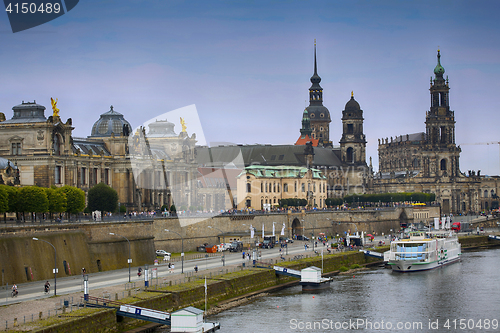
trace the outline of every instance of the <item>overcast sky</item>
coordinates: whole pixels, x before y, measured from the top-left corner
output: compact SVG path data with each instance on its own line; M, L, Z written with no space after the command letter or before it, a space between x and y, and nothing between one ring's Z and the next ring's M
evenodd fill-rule
M341 113L352 91L364 112L364 127L367 140L367 161L372 156L374 167L378 170L377 139L425 131L425 113L430 107L429 82L436 64L437 48L441 49L441 62L449 77L451 109L455 111L457 144L462 144L461 171L482 169L482 174L499 175L500 145L463 145L500 141L498 130L500 95L500 54L499 1L269 1L83 0L70 12L55 20L40 26L13 34L6 13L0 15L0 59L1 69L0 110L9 120L12 116L12 107L24 101L35 101L47 107L46 116L50 116L50 97L57 98L61 117L73 119L74 136L85 137L89 135L93 124L112 104L135 127L168 111L195 104L207 142L231 142L241 144L292 144L299 138L303 108L308 105L308 90L313 69L313 44L317 39L318 73L322 79L324 104L331 112L330 138L336 145L341 137ZM182 130L177 117L169 120L176 124L176 133Z

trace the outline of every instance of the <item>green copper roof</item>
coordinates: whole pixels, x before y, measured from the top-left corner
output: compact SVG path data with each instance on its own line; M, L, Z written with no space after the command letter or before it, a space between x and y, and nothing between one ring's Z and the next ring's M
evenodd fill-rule
M445 70L441 65L440 62L440 50L438 50L438 56L437 54L438 61L437 65L434 70L435 75L440 76L442 76L444 74Z
M320 170L311 168L290 166L272 166L253 165L245 167L245 169L239 176L246 174L251 174L258 178L303 178L309 169L312 173L313 179L326 179L326 177L322 174Z

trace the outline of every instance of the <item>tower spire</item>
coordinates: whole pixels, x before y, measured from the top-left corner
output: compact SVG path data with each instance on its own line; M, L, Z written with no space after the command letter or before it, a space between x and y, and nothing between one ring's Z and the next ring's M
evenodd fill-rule
M317 67L316 52L316 39L314 39L314 75L318 76L317 75Z

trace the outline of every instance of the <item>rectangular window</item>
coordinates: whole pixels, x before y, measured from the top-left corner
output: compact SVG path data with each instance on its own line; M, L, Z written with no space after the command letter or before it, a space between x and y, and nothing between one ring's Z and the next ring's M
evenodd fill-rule
M98 180L98 170L99 169L95 168L93 170L93 183L94 185L97 184Z
M21 143L12 143L12 155L21 155Z
M302 183L302 192L305 192L305 183Z
M105 169L104 172L104 183L107 185L109 185L109 169Z
M280 161L284 159L284 155L279 155L279 158L278 158Z
M81 171L80 183L81 185L85 185L87 184L86 173L86 169L87 168L83 167L82 166Z
M62 174L62 167L60 166L56 166L55 169L55 184L61 184L62 177L61 172Z
M353 129L353 124L347 124L347 134L353 134L354 130Z

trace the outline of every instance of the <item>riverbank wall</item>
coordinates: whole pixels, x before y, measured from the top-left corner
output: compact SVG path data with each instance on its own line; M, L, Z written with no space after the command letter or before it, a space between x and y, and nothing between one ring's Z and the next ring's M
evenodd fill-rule
M297 279L290 277L276 274L274 270L252 268L239 271L207 279L207 301L209 307L217 307L222 303L232 299L245 297L263 292L273 291L297 283ZM150 290L125 301L136 306L170 312L189 306L204 308L205 296L205 280L201 271L199 276L184 284L167 287L160 290ZM133 328L148 324L146 322L129 318L117 317L116 310L103 309L78 318L69 318L63 322L35 330L33 332L55 333L72 331L87 332L124 332ZM346 268L355 267L378 261L376 258L366 257L363 253L354 251L323 256L323 265L325 273L337 271ZM322 263L321 256L296 261L281 263L282 266L300 270L309 266L321 267ZM78 316L77 311L73 315Z

